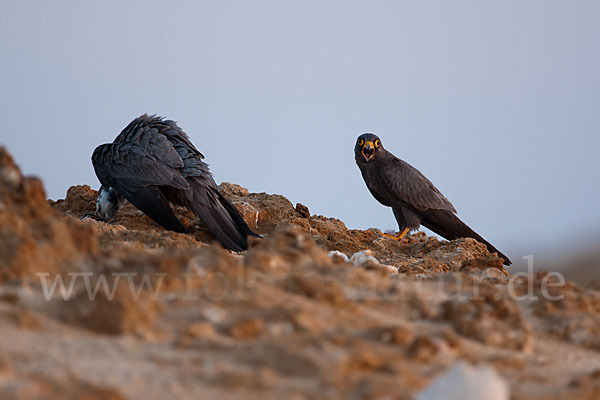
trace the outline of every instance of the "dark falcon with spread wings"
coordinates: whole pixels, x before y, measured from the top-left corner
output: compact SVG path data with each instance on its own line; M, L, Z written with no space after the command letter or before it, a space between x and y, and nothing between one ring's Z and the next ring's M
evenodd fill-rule
M114 142L98 146L93 152L92 161L97 176L102 185L99 192L96 214L105 219L111 219L118 210L121 196L165 228L176 232L187 233L186 229L173 213L170 203L187 207L205 224L208 229L225 248L240 251L247 249L247 239L249 235L256 236L247 225L238 211L230 202L221 195L206 163L202 161L204 157L194 146L185 132L173 121L144 114L130 123L116 138Z
M355 147L355 159L370 193L382 204L392 208L395 217L399 226L400 232L394 239L402 239L409 231L418 229L422 225L445 238L451 240L463 237L471 237L486 245L489 251L498 253L506 265L512 264L508 258L459 219L456 215L456 210L447 198L419 171L404 161L396 157L385 149L377 135L366 133L358 137Z

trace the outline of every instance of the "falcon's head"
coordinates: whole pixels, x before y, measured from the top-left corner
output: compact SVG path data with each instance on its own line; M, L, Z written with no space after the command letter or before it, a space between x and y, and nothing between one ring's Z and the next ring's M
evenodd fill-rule
M355 157L357 161L362 157L365 162L369 162L376 157L379 151L383 149L380 138L374 134L370 133L364 133L358 137L355 148Z

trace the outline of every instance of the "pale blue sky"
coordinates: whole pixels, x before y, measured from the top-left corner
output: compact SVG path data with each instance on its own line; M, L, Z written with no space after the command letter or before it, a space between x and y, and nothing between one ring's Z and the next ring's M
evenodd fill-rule
M63 198L67 188L77 183L98 186L89 158L96 145L111 141L130 120L142 113L155 113L177 120L207 158L217 181L231 181L260 192L278 193L309 206L312 212L340 218L351 228L397 228L391 210L379 205L369 194L352 157L356 137L365 131L378 133L387 149L419 168L453 202L463 220L513 258L546 248L556 250L573 235L600 231L600 160L600 2L579 0L474 1L104 1L100 2L3 0L0 4L0 90L1 144L6 144L26 173L41 175L51 198Z

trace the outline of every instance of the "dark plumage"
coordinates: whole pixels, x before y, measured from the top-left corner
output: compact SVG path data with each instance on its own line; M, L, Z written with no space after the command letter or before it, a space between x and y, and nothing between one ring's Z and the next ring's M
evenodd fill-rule
M235 207L230 204L220 193L206 163L202 161L204 157L194 146L187 135L175 122L144 114L130 123L116 138L113 143L100 145L93 151L92 162L97 176L102 185L97 204L97 214L106 220L112 218L117 211L119 206L117 199L122 196L166 229L186 233L186 229L173 213L170 203L187 207L197 215L221 244L226 248L237 251L247 250L247 235L257 236L247 225Z
M507 257L465 224L456 215L456 210L447 198L419 171L404 161L394 156L383 147L379 138L375 134L366 133L358 137L355 147L355 159L370 193L382 204L392 208L401 233L400 238L410 231L418 229L422 225L445 238L451 240L462 237L471 237L486 245L490 252L497 252L507 266L512 263Z

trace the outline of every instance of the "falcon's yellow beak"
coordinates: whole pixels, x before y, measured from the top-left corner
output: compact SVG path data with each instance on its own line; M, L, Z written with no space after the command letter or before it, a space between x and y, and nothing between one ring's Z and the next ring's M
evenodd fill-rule
M375 153L375 147L372 141L369 141L365 142L361 150L361 152L366 162L369 162L373 157Z

